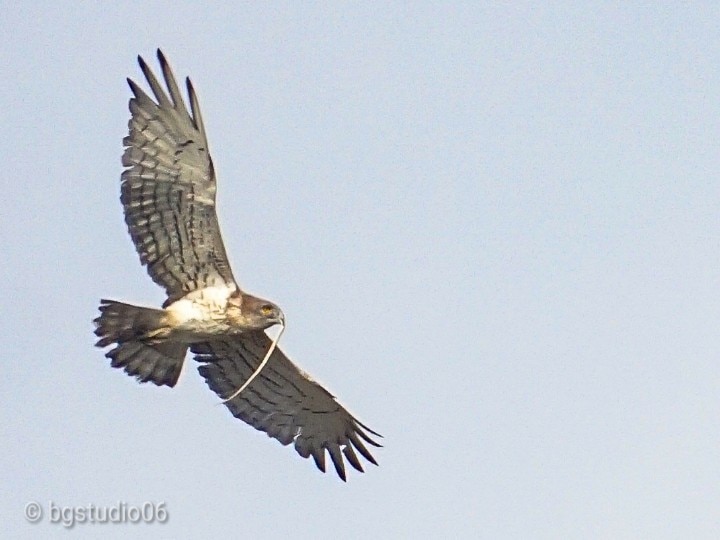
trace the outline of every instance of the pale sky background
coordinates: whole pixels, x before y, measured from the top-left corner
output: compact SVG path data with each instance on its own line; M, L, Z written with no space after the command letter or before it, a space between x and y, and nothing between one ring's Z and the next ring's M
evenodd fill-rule
M40 3L34 8L4 1L1 12L2 197L0 216L4 286L0 289L2 358L0 536L10 538L170 537L263 538L720 538L720 37L717 2L636 7L624 2L487 3L230 3L203 7L197 2ZM119 199L120 158L128 117L126 76L142 80L135 56L142 53L156 69L156 47L162 46L178 77L191 76L199 95L219 181L218 212L235 274L247 290L277 301L289 319L282 346L299 365L328 387L360 420L386 436L366 474L350 472L347 484L231 416L189 362L176 389L142 385L111 366L94 344L92 323L101 296L156 306L164 297L141 268L125 229ZM60 507L166 502L167 524L77 524L71 533L47 521L50 502ZM39 524L29 525L22 514L29 501L39 501L46 514Z

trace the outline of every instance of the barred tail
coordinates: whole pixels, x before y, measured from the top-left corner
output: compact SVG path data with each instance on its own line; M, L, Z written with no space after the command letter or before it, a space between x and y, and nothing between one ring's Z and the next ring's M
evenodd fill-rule
M153 334L163 327L164 311L155 309L140 307L110 300L102 299L100 306L100 316L93 320L96 326L95 333L99 338L95 346L102 347L118 344L104 356L111 359L113 367L122 368L130 375L134 376L141 382L152 382L158 386L165 385L173 387L178 380L187 350L187 345L177 342L152 340Z

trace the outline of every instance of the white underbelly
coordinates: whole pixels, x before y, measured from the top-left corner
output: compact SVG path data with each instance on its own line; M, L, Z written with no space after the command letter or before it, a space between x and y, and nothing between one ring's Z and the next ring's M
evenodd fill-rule
M192 321L176 327L172 331L173 338L186 343L190 343L203 342L215 337L229 335L233 333L233 329L224 323L218 323L202 321Z
M232 331L226 317L227 300L233 290L223 287L210 287L193 292L169 305L166 310L173 334L188 342L204 340L209 336L227 334Z

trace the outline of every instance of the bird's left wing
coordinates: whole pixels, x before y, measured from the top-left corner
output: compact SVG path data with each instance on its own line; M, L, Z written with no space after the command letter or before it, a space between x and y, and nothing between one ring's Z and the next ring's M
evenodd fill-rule
M155 282L165 288L171 302L194 290L210 286L225 286L237 288L222 241L215 207L216 179L197 97L188 78L186 82L192 115L188 112L174 76L162 52L157 50L165 85L161 85L145 61L137 57L155 99L150 98L133 80L127 79L134 96L128 103L132 116L129 122L129 134L123 141L126 148L121 161L127 169L122 173L121 200L130 234L142 262Z
M325 472L325 451L327 451L340 478L346 480L345 459L357 470L362 472L363 468L355 450L373 464L378 464L362 442L380 447L367 433L381 436L358 421L327 391L291 362L280 349L276 349L263 369L251 384L237 396L225 403L232 414L285 445L293 443L296 450L302 457L312 456L318 468ZM253 373L269 348L272 340L263 332L252 332L237 336L192 345L196 360L205 364L198 368L210 388L224 399L238 389Z

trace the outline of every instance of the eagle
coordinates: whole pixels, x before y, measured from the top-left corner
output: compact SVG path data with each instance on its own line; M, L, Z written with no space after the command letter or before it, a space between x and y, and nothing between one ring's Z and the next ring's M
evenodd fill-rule
M220 232L216 209L216 177L197 96L190 79L186 78L189 112L171 68L160 49L156 50L167 91L141 56L137 60L155 99L131 79L127 80L133 95L129 101L130 118L122 156L121 201L128 230L142 264L154 282L166 290L167 299L159 310L105 299L100 301L100 314L94 321L98 348L114 347L105 354L113 367L120 368L143 383L175 387L189 349L195 358L200 374L233 415L285 445L291 444L303 458L312 457L318 469L325 472L326 451L339 477L346 482L345 461L361 473L364 469L356 451L372 464L378 464L365 445L381 447L370 435L382 437L352 416L334 396L289 360L264 331L271 326L285 323L284 313L276 304L243 291L234 278Z

